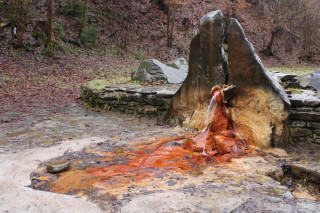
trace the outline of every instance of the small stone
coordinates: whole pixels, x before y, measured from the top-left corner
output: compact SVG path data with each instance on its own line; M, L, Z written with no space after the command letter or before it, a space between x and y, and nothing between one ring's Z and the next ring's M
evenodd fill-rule
M50 162L47 166L47 171L50 173L58 173L64 171L65 171L70 168L71 163L67 161L53 160L54 161L50 161Z
M269 202L273 203L277 203L281 202L281 198L271 197L268 198Z
M306 127L306 125L307 125L305 121L291 121L290 124L291 127Z
M282 197L287 200L294 200L294 197L290 191L288 191L284 193Z

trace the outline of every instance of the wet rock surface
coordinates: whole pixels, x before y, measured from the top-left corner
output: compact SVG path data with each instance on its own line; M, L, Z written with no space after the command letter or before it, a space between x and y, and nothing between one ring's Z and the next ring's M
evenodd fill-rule
M70 162L66 161L50 161L48 165L46 167L48 172L51 173L57 173L68 170L71 164Z
M262 147L280 147L285 148L289 142L289 120L290 102L286 94L280 85L270 74L264 67L258 56L255 52L252 44L248 41L242 28L236 19L231 19L229 27L229 46L228 51L229 55L228 59L229 63L228 69L229 73L229 79L228 83L236 86L235 94L234 98L230 101L230 108L232 117L239 129L239 133L252 144Z
M222 63L223 51L221 48L223 26L222 21L223 17L222 12L220 10L209 13L200 20L200 34L194 37L190 45L189 68L188 76L181 87L174 96L166 117L176 119L178 123L182 123L184 126L196 129L203 129L206 118L206 110L210 101L210 96L209 92L213 86L226 83L226 70L224 70Z
M67 174L83 178L90 182L90 177L81 171L89 167L123 163L128 161L124 153L132 146L140 146L171 137L187 134L183 129L164 126L158 126L156 120L141 119L119 114L91 112L75 106L60 114L48 115L48 119L37 122L33 119L12 123L1 124L1 139L8 142L1 145L0 166L2 175L1 182L0 211L10 210L40 212L45 208L58 209L63 209L67 212L100 212L98 208L82 199L70 195L62 196L58 194L39 191L26 187L31 184L33 188L41 190L50 190L50 181L56 180L61 175L67 178ZM170 172L142 181L133 182L125 187L120 187L115 181L107 191L98 187L80 188L80 191L70 191L66 193L78 196L84 196L103 210L109 212L138 212L151 210L152 212L175 211L208 212L243 212L272 211L295 212L319 212L320 204L316 201L305 199L287 199L285 195L289 188L272 179L277 176L280 181L284 174L279 164L304 164L306 169L311 169L319 160L319 155L317 151L310 155L310 150L320 150L316 147L311 147L305 150L306 146L301 147L294 148L289 156L280 150L263 151L259 149L254 150L245 157L233 159L231 163L218 164L213 161L210 166L196 169L189 173ZM52 159L72 162L69 170L56 174L46 173L46 167ZM70 132L77 136L69 140L62 135L70 136ZM21 162L25 163L28 167L22 166ZM80 183L74 180L69 183Z

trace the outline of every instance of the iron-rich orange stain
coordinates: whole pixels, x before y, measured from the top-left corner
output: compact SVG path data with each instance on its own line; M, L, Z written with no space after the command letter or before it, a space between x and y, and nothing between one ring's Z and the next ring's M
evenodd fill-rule
M125 153L127 157L130 161L126 164L112 165L105 167L86 168L86 174L97 178L92 180L85 175L84 185L90 184L107 189L109 188L129 186L131 184L154 177L158 174L168 171L185 172L189 172L199 167L206 165L208 161L215 160L219 162L226 162L244 152L244 147L246 143L237 133L221 94L221 87L212 91L212 96L215 96L216 104L213 114L213 118L205 130L201 133L193 137L187 138L182 137L158 142L137 150ZM61 177L67 179L66 184L61 178L54 184L55 188L54 191L62 193L66 193L65 188L57 185L70 184L72 178Z

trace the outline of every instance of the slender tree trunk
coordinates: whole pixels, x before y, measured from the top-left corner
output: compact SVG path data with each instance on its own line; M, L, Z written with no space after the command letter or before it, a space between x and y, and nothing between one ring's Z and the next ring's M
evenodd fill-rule
M52 19L52 0L47 0L47 24L46 28L47 38L46 47L54 45L53 44L53 36Z
M172 47L173 37L174 26L176 17L177 8L177 4L178 3L174 4L174 12L172 22L170 36L170 47Z
M270 56L274 56L274 53L272 52L272 48L274 41L274 40L276 36L280 31L280 29L278 28L272 31L272 33L271 38L268 45L267 46L264 52L266 54L264 55Z
M87 0L85 0L84 5L84 7L82 13L82 17L79 31L78 36L79 39L83 31L85 25L85 21L87 6Z
M170 47L170 33L171 17L171 0L169 0L168 8L167 17L167 46Z
M23 3L21 0L17 14L17 16L19 16L18 20L16 24L17 40L17 47L19 47L19 48L23 46L23 42L24 28L25 27L24 24L24 20L21 19L22 16L23 18Z

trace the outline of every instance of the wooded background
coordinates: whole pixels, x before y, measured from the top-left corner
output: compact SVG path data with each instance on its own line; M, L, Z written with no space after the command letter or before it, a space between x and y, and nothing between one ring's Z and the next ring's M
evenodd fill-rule
M71 44L83 48L93 48L101 50L110 49L119 55L131 54L138 58L149 56L165 60L178 56L188 57L189 43L198 30L199 19L209 11L221 9L225 16L225 26L231 17L237 18L243 26L248 37L262 57L271 58L275 61L286 63L298 63L302 61L319 62L320 50L319 46L320 38L320 1L316 0L207 0L200 1L189 0L0 0L1 10L0 18L1 24L0 38L3 46L17 48L23 48L33 52L41 52L45 55L52 56L61 52L68 52L66 47ZM6 50L2 48L2 55Z

